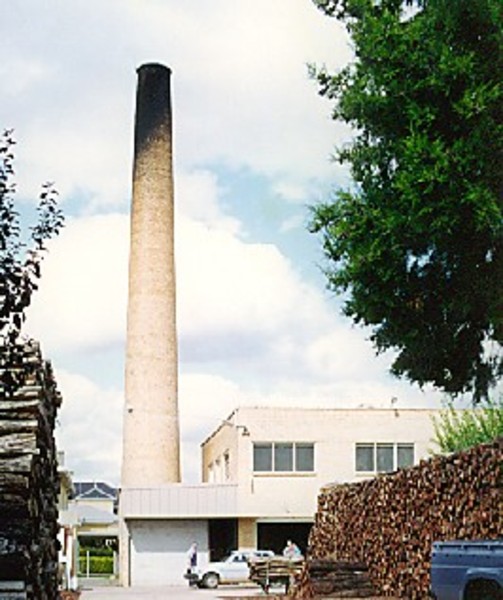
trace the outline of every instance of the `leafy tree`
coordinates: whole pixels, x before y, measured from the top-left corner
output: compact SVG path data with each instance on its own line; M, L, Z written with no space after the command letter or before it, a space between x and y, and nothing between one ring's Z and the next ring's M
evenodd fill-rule
M349 165L354 183L351 188L337 191L331 200L313 208L310 230L321 235L327 265L326 272L329 289L344 293L344 313L359 324L371 327L371 338L378 352L393 348L397 353L390 372L422 385L430 383L452 395L471 392L475 401L485 397L503 372L502 350L503 336L503 123L502 119L503 93L503 4L497 0L314 0L320 9L344 22L354 45L355 60L336 74L311 66L321 94L334 102L333 117L351 125L356 133L351 143L338 149L336 159Z
M19 214L14 205L15 186L13 164L14 160L13 147L15 143L11 130L6 130L0 138L0 347L1 359L0 392L12 395L24 374L15 368L22 353L20 336L25 317L25 310L30 305L33 292L37 289L41 263L46 249L46 241L58 234L63 225L63 216L57 204L57 192L50 182L43 185L37 209L38 221L30 230L30 245L22 240Z
M433 423L435 434L435 442L439 447L440 453L450 453L465 450L479 444L492 442L503 435L503 396L497 401L488 401L476 408L460 411L455 409L451 402L437 417L433 417Z

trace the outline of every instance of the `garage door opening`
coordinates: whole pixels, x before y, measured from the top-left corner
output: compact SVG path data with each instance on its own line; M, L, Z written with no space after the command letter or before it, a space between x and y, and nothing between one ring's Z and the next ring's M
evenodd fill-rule
M237 519L213 519L209 521L209 555L211 561L220 561L232 551L237 549L238 539L238 526Z
M130 535L130 586L153 585L188 585L183 576L187 567L187 550L194 541L198 542L200 558L202 562L207 556L208 525L206 520L132 520L127 522Z
M312 522L297 522L267 523L257 523L257 530L258 548L272 550L277 554L281 554L286 544L287 540L292 540L300 549L305 556L308 544L308 537L312 526Z

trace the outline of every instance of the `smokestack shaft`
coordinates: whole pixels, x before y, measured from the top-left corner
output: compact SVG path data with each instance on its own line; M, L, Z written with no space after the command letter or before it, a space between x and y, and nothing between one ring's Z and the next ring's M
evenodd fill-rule
M172 126L170 92L170 70L162 65L148 64L139 68L136 105L135 133L128 300L122 476L122 485L126 487L158 485L180 481L176 313L174 242L174 214L172 156Z

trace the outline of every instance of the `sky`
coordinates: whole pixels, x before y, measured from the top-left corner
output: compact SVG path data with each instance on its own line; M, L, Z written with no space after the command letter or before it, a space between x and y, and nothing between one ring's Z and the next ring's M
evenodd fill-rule
M335 71L352 59L350 43L339 24L317 10L310 0L27 0L3 3L0 16L0 128L15 128L17 201L23 215L32 213L42 182L54 180L66 218L64 231L50 246L42 268L40 287L29 310L26 333L40 341L44 357L52 362L63 401L55 436L76 481L102 480L117 486L120 476L127 290L127 276L136 68L150 61L171 67L174 129L175 226L179 360L179 402L183 482L200 481L200 444L237 406L390 407L394 397L399 407L439 407L443 396L389 376L390 356L376 356L369 339L370 331L355 327L341 312L341 300L326 289L320 240L308 232L309 206L330 198L336 188L349 186L348 172L330 159L335 146L350 141L351 131L331 119L331 104L319 95L306 67L311 62Z

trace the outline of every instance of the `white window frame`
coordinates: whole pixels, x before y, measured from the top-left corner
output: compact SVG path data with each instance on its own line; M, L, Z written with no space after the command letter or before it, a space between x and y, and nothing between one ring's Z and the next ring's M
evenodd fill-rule
M253 473L257 475L268 474L293 475L302 474L315 474L315 442L303 442L281 441L271 442L267 441L257 442L259 441L253 443L253 454L252 459ZM277 470L275 464L276 460L275 453L275 449L276 445L292 445L292 470ZM271 453L271 470L255 470L255 460L254 453L256 444L258 446L264 446L269 445ZM308 446L312 446L313 454L313 464L311 470L302 470L297 468L297 446L305 447Z
M412 447L412 463L410 466L416 465L416 450L414 442L390 442L386 441L372 442L365 441L367 442L359 442L355 443L354 454L354 470L357 475L368 475L370 474L375 475L381 473L393 473L400 469L409 467L398 467L398 447ZM393 467L391 471L377 470L377 450L378 446L393 446ZM357 454L358 448L367 447L371 446L373 450L373 470L357 470Z

